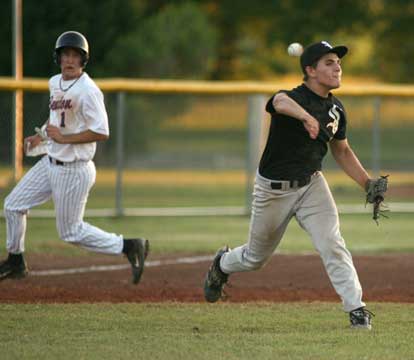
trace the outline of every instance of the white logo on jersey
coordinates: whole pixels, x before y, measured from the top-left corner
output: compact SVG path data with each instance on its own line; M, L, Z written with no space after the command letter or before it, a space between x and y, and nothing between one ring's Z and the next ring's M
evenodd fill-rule
M338 110L340 110L340 109L335 103L329 111L328 114L331 119L333 119L333 122L328 123L326 127L332 127L332 134L334 134L337 132L339 124L340 116L340 114Z

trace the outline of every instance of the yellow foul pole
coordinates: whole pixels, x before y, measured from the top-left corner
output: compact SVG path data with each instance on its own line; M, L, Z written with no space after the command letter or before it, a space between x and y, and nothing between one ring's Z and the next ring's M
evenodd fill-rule
M15 90L14 103L14 134L15 136L13 157L14 159L14 181L17 182L22 177L23 171L23 90ZM14 52L13 60L14 76L16 80L21 80L23 77L23 68L22 23L22 0L13 0L13 44Z

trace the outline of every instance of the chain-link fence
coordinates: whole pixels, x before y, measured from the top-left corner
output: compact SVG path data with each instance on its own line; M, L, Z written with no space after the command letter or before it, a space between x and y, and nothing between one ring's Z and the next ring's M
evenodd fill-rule
M115 209L116 214L125 214L125 209L136 209L135 214L140 214L139 208L171 209L179 207L192 209L190 213L196 214L198 208L215 207L217 214L238 209L245 209L249 207L252 180L254 176L259 150L260 129L263 123L263 105L270 95L232 94L216 94L105 92L105 101L109 115L111 136L109 140L98 145L95 161L98 169L97 184L91 194L88 208L103 209ZM341 96L348 115L348 137L352 147L365 167L374 173L382 171L404 173L410 186L414 186L414 173L413 146L411 140L414 136L414 97ZM0 91L0 118L2 126L1 157L2 177L11 176L13 164L13 91ZM33 134L34 127L42 124L48 117L48 92L24 92L24 137ZM339 169L329 154L323 164L326 171ZM24 157L24 168L31 166L38 158ZM3 180L3 188L8 187Z

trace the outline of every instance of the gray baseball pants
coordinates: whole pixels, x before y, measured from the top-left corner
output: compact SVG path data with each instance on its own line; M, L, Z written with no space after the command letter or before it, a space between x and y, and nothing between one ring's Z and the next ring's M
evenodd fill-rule
M280 242L290 220L295 217L300 225L310 236L314 246L320 255L331 282L343 303L344 310L348 312L365 305L362 301L362 289L350 254L340 233L338 213L335 203L326 180L321 172L316 172L312 177L311 182L304 187L284 190L275 190L271 188L271 181L257 174L254 188L252 210L248 243L223 254L220 264L222 271L228 274L259 269L267 262Z

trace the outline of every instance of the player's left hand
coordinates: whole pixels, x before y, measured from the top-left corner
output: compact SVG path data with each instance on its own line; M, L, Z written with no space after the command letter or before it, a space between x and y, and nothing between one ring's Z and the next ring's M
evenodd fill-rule
M64 135L61 133L59 128L55 126L48 124L46 128L46 130L48 137L55 141L56 143L60 143L60 144L64 143Z
M376 179L369 179L365 185L366 195L366 202L372 204L373 204L373 218L378 224L378 220L380 215L386 217L383 213L384 210L382 208L385 197L385 193L387 192L388 184L388 175L382 176Z
M24 147L26 151L28 151L34 148L40 144L42 140L40 136L37 134L24 138Z

